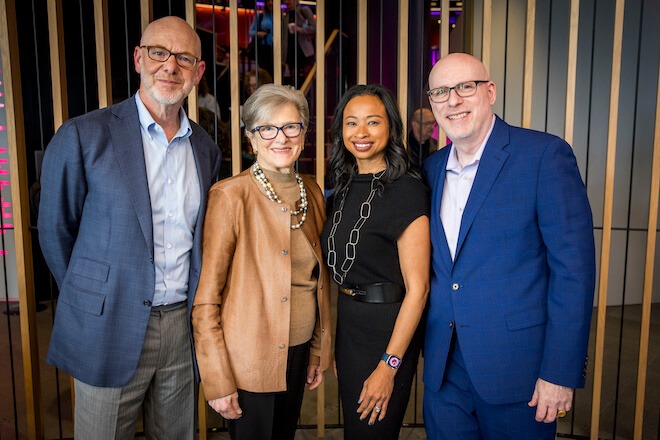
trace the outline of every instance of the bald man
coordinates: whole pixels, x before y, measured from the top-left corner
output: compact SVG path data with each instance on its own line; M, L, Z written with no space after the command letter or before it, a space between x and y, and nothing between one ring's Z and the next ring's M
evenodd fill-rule
M573 152L566 142L553 135L510 126L493 114L492 107L496 99L496 88L482 63L471 55L455 53L441 59L430 72L428 97L435 119L453 143L425 161L425 170L431 190L431 236L433 247L430 304L426 331L424 373L424 420L429 439L555 439L556 419L571 409L574 388L584 387L587 349L595 281L595 254L591 211Z
M43 166L39 229L42 250L60 291L47 362L74 376L75 394L75 439L133 439L136 419L144 403L146 437L162 439L192 439L194 434L194 369L188 318L201 266L201 234L207 191L217 175L220 163L219 150L201 127L189 120L180 106L204 73L200 41L193 29L181 18L166 17L149 24L132 56L141 81L138 93L123 102L67 121L58 131L46 149Z
M425 108L414 110L410 120L411 129L408 135L408 149L412 160L418 167L422 168L424 162L430 154L437 150L437 140L432 138L436 124L432 111Z

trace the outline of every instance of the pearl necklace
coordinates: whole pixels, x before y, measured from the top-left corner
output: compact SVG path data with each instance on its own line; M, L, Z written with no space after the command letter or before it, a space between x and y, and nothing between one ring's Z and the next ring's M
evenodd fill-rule
M295 216L301 215L299 223L290 225L292 230L298 229L302 226L306 219L308 208L308 201L305 188L302 179L297 172L295 176L300 192L301 200L297 210L292 210L290 215ZM257 180L263 187L269 200L282 205L282 202L264 173L256 160L252 168L252 172Z

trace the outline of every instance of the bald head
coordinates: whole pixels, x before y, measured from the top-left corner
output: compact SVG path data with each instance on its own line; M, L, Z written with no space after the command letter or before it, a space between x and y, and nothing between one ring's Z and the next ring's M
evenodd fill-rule
M429 89L433 90L442 87L446 88L444 96L438 99L443 102L436 102L429 100L435 119L457 148L468 155L476 152L490 130L493 123L493 114L491 108L496 99L496 86L489 78L488 73L482 62L469 54L461 53L453 53L444 57L435 64L429 75Z
M199 59L201 56L201 43L199 37L192 27L184 20L175 16L168 16L153 21L147 26L142 35L140 42L141 46L155 45L154 41L160 41L163 37L180 39L183 45L190 48L189 50Z
M201 45L199 37L186 21L178 17L168 16L156 20L149 24L144 31L139 46L135 47L133 54L136 72L140 75L140 97L147 108L153 114L167 114L169 118L178 121L178 111L184 99L200 81L205 69L205 63L201 59Z
M452 86L459 82L471 80L488 80L489 76L485 67L481 61L473 56L465 53L452 53L440 59L433 67L429 76L429 88L431 89L442 86Z

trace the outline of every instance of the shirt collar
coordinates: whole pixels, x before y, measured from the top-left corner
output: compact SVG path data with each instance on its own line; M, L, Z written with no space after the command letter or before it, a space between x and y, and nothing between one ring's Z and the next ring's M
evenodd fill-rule
M153 140L153 138L156 133L156 128L158 125L144 104L140 97L140 92L135 93L135 98L140 124L145 133L148 135L150 140ZM172 139L172 142L178 138L188 138L192 133L192 129L188 118L182 107L179 111L180 123L180 127L176 134Z
M462 167L458 159L454 143L451 144L451 149L449 154L448 161L446 166L446 170L450 171L459 172L464 168L479 163L486 145L492 133L495 124L496 118L494 114L493 115L492 120L490 128L485 137L484 140L477 151L473 157L472 161L464 167Z

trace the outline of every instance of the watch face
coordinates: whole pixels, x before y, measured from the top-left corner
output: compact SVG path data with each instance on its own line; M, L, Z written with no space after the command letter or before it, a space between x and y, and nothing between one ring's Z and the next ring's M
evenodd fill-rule
M393 368L397 368L400 366L401 360L398 358L394 356L390 356L388 360L388 362L389 366Z

